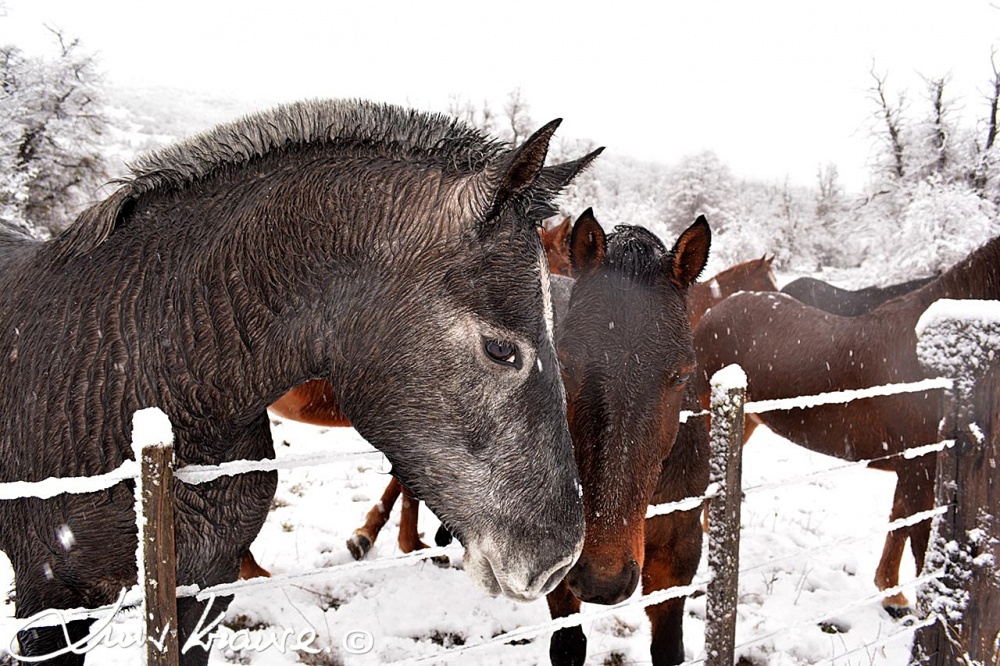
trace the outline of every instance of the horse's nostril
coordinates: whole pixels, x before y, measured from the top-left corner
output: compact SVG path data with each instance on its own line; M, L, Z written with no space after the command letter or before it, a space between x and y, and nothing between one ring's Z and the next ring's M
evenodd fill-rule
M638 584L641 571L636 559L630 559L618 573L606 578L596 575L593 569L588 565L574 567L566 578L567 584L574 595L579 599L584 602L608 605L618 603L632 595Z

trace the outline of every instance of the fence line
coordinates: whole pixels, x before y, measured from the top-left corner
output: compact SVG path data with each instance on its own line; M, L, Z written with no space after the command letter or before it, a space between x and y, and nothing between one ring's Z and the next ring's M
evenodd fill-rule
M939 377L914 382L882 385L874 387L820 393L812 396L807 396L747 402L744 409L745 413L762 413L770 411L812 408L821 405L846 403L865 398L878 397L937 389L951 389L954 384L952 379L944 377Z
M421 663L441 658L442 654L457 654L544 634L609 615L626 608L648 606L704 590L711 578L696 584L662 590L601 609L513 630L480 643L453 648L433 656L405 660L400 664ZM402 556L380 560L352 562L337 566L290 574L278 574L270 579L234 582L201 589L192 585L177 589L178 597L196 596L200 601L214 594L225 595L237 592L280 587L290 582L360 570L374 570L411 564L446 553L445 548L431 548ZM188 484L204 483L219 477L257 471L270 471L337 462L353 457L382 456L377 450L286 456L277 459L231 461L220 465L192 465L176 470L175 477ZM55 477L35 482L13 482L0 484L0 499L16 499L22 497L50 498L62 493L85 493L103 490L124 480L136 478L140 469L135 461L128 460L111 472L87 477ZM920 382L822 394L790 399L745 403L747 413L847 402L856 399L952 387L951 379L938 378ZM134 587L120 597L120 603L93 609L76 609L59 611L63 616L73 619L94 618L113 610L131 610L141 599L138 588ZM704 495L649 507L647 516L663 515L675 511L690 510L718 494L721 488L715 483ZM806 478L898 456L926 455L942 449L948 441L877 458L808 474ZM883 529L893 529L924 520L945 510L940 508L891 522ZM837 610L833 614L895 594L902 585ZM755 644L796 627L826 619L829 614L755 639L738 647ZM791 484L793 479L773 484L763 484L746 490L757 490ZM773 560L746 570L753 570L782 560ZM912 585L928 577L924 576L907 584ZM704 414L687 412L688 417ZM941 577L937 572L930 577Z
M804 482L817 477L849 470L861 467L867 467L876 462L882 462L896 458L910 459L942 451L954 445L954 440L943 440L936 443L907 449L880 457L855 461L833 467L826 468L791 477L786 477L776 481L752 485L743 488L744 493L749 493L778 488L796 483Z

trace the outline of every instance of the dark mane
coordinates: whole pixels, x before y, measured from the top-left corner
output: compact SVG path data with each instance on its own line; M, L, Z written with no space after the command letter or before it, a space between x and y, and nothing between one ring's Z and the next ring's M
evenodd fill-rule
M86 253L105 240L115 228L126 206L144 194L177 190L224 169L246 164L277 151L323 144L335 145L358 154L405 158L424 157L458 175L479 171L509 146L504 143L492 140L480 131L454 118L439 113L425 113L392 105L356 100L312 100L283 105L224 124L175 144L140 156L130 167L131 175L117 182L122 186L106 199L86 209L58 240L60 258Z
M481 169L506 146L500 142L490 141L482 132L446 115L420 112L401 107L358 100L311 100L283 105L224 124L175 144L140 156L130 167L133 175L129 182L134 193L139 194L154 188L179 187L223 167L245 163L279 149L318 143L340 143L358 150L376 150L387 156L411 157L415 154L433 157L459 172Z
M644 283L651 282L658 273L660 257L668 251L661 240L654 234L643 227L628 225L617 225L607 239L607 261L609 268L625 277Z
M942 291L946 297L955 297L979 299L995 299L1000 288L1000 235L989 240L942 274L940 278L921 289L919 293Z

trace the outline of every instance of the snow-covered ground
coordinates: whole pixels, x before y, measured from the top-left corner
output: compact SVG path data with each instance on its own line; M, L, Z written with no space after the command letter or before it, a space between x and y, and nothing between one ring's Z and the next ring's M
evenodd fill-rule
M740 654L753 664L906 664L912 632L882 611L872 582L890 506L894 475L855 467L820 475L813 471L845 467L840 461L812 454L759 427L743 452L745 501L742 508L741 576L737 641ZM482 594L460 569L461 546L448 547L453 565L444 569L426 561L382 569L352 568L290 581L282 587L239 593L227 612L224 631L237 646L249 636L255 643L292 633L282 642L286 649L216 649L212 664L377 664L431 656L429 663L476 664L548 664L548 634L513 645L469 649L472 645L513 629L549 619L544 601L523 604ZM272 513L252 549L260 564L277 574L288 574L352 563L344 543L380 496L388 477L386 462L375 454L328 464L283 471ZM648 664L649 625L641 609L630 608L585 624L588 641L588 664ZM365 450L368 446L352 429L322 429L290 422L275 422L273 430L278 455ZM704 597L688 600L685 624L686 649L690 660L703 657L705 601ZM374 562L397 556L398 507L368 558ZM95 664L138 664L136 649L101 646L93 651ZM0 643L8 646L17 626L10 602L0 607ZM421 527L430 541L438 523L426 509L421 512ZM8 562L0 562L0 591L13 586ZM908 553L903 565L903 581L913 578L913 564ZM135 619L116 627L121 632L136 629ZM317 654L292 649L299 645L322 651ZM363 655L346 652L367 647L373 648ZM446 647L468 650L447 656ZM599 611L602 607L584 605L584 612ZM884 645L872 645L898 633Z

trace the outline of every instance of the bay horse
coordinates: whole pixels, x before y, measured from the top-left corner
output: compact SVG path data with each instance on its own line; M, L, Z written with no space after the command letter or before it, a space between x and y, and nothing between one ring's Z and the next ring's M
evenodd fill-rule
M919 380L926 377L917 360L915 324L926 308L938 299L1000 299L1000 239L995 237L936 279L922 287L853 318L837 316L802 303L785 294L746 293L734 295L709 311L695 332L695 350L699 360L698 384L703 405L708 402L708 380L716 370L736 362L747 372L747 400L776 399ZM781 436L810 450L851 461L876 459L937 441L942 404L936 391L863 399L840 405L829 405L751 415ZM932 508L936 457L927 455L911 459L896 457L871 463L873 468L895 471L897 480L890 519L894 520ZM930 529L930 521L888 532L875 576L876 585L881 591L898 585L901 558L908 538L918 571L922 570ZM909 602L903 594L887 597L882 604L894 615L905 613Z
M571 259L576 279L568 309L556 337L567 395L567 415L583 489L587 533L582 554L563 582L547 598L552 617L565 617L579 611L580 601L611 605L631 596L641 578L643 593L690 583L696 573L702 546L701 507L645 519L648 504L669 502L703 494L709 479L709 447L706 420L694 418L679 427L680 408L697 409L697 396L688 383L697 368L684 296L706 264L711 233L703 216L682 234L669 252L651 231L621 224L607 237L589 209L576 221L571 238ZM651 653L654 665L683 663L683 597L646 608L652 630ZM587 641L580 626L555 631L550 642L550 657L557 666L584 664Z
M687 312L692 331L696 328L705 312L725 298L740 291L777 291L778 287L772 267L774 256L768 258L766 254L760 258L740 263L723 270L709 279L692 284L687 293Z
M230 123L143 157L109 197L85 210L61 236L43 243L4 233L0 248L0 356L6 361L0 385L0 482L100 474L132 458L128 422L139 407L159 406L172 421L178 466L274 457L266 407L292 388L317 377L332 384L344 414L363 437L388 456L395 474L422 497L466 546L466 571L484 590L526 601L551 590L578 558L583 538L583 513L555 350L545 260L535 226L555 211L550 202L598 152L561 165L543 166L556 120L514 148L444 115L358 101L316 101L287 105ZM135 581L136 524L130 484L120 483L105 492L0 501L0 545L15 569L16 616L24 619L44 609L108 604ZM236 579L241 558L264 522L277 483L277 473L256 472L175 488L177 581L203 587ZM18 632L22 655L52 657L50 663L81 663L85 655L65 654L68 642L86 637L88 622ZM184 645L207 605L189 598L178 600L179 640ZM209 653L197 645L180 656L183 664L205 664Z
M806 276L796 279L782 287L780 291L789 295L803 303L840 316L858 316L866 313L888 300L911 292L935 280L938 276L920 278L883 287L872 286L853 291L841 288L818 279Z

